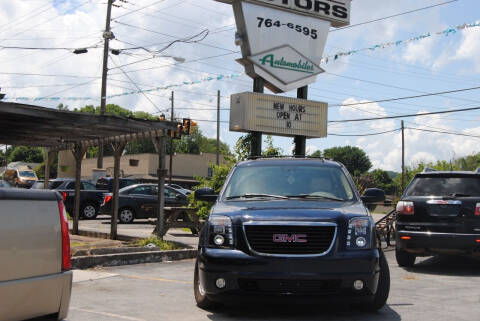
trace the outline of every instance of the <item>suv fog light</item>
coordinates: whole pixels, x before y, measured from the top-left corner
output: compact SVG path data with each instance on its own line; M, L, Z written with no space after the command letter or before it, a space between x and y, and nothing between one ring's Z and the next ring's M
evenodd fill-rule
M366 239L363 237L360 237L356 238L356 245L359 247L364 247L367 243Z
M361 280L357 280L355 281L354 281L353 285L354 289L359 291L363 289L364 285L364 282Z
M223 236L221 235L216 235L213 240L215 244L215 245L219 246L223 245L225 240Z
M225 287L226 286L226 282L225 279L221 278L218 278L216 281L216 286L221 289Z

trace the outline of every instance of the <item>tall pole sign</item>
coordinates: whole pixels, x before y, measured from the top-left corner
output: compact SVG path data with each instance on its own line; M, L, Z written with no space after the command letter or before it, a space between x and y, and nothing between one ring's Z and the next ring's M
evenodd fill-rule
M248 92L231 96L230 131L247 131L253 134L251 156L261 156L261 134L266 133L295 137L295 156L305 156L306 138L323 137L327 136L327 103L307 101L308 85L315 82L318 75L324 72L320 65L330 27L340 27L350 25L351 0L214 0L232 5L237 28L235 43L241 47L242 58L237 61L244 66L246 74L254 79L254 95ZM277 94L297 89L297 99L262 94L264 86Z
M317 75L325 71L319 66L322 57L330 26L338 27L349 25L351 0L215 0L217 1L232 4L237 27L236 43L241 46L242 58L237 61L245 67L246 73L253 78L262 77L266 81L265 86L275 93L286 92L315 83Z

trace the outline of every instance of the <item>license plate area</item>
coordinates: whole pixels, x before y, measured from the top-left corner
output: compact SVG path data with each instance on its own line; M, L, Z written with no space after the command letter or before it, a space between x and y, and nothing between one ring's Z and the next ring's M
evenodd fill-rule
M458 200L428 200L427 203L427 211L430 216L439 217L459 217L461 210L462 202Z

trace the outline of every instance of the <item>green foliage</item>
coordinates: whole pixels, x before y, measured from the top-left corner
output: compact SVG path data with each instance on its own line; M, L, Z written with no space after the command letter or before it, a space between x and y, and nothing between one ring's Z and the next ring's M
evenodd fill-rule
M173 250L181 248L181 247L176 244L172 242L163 240L164 239L157 237L159 236L151 236L151 237L143 239L137 241L137 245L142 247L147 245L149 244L153 244L157 246L161 250Z
M237 141L234 148L234 153L235 161L239 161L246 160L250 154L251 144L252 144L253 136L251 133L249 133L245 135L240 137Z
M310 157L318 158L322 157L322 152L319 150L317 150L311 154Z
M58 153L55 153L55 157L50 167L50 179L52 179L57 178L58 174L57 172L58 166ZM45 161L42 161L40 165L36 168L34 170L36 174L39 179L44 179L45 177Z
M363 150L357 147L349 146L344 146L340 147L334 147L329 149L325 149L323 153L324 157L343 163L348 170L353 176L357 176L368 171L372 166L369 158Z
M16 146L11 152L8 157L8 163L20 161L28 163L41 163L43 160L43 152L42 148L38 147L37 147Z
M210 179L202 178L198 177L196 178L199 183L194 189L195 190L206 187L212 188L216 193L219 193L231 169L234 165L233 161L228 163L219 165L213 165L213 174ZM209 215L212 204L208 202L198 201L194 199L194 193L189 194L189 207L198 209L197 213L201 218L206 219Z
M283 154L283 150L281 148L275 147L273 145L273 139L271 135L267 135L265 139L266 148L262 151L262 156L265 157L275 157L280 156Z
M385 193L389 195L393 195L397 193L398 187L394 182L388 172L380 169L377 169L369 173L372 176L375 186L373 186L382 189Z
M457 166L460 170L469 171L473 171L480 167L480 153L476 154L474 154L459 158L454 161L456 168Z

